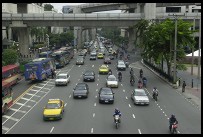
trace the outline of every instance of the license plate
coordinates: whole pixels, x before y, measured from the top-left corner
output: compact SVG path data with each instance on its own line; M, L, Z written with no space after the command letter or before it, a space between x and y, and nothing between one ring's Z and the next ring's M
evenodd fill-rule
M81 96L77 96L80 98L81 98Z
M53 120L55 118L50 118L48 119Z
M105 100L105 102L108 102L108 100Z
M145 104L143 102L140 104Z
M89 80L91 79L86 79Z

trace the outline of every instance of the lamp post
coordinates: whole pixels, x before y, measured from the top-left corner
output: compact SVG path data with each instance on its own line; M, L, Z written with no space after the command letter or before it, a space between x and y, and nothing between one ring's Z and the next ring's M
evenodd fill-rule
M198 77L196 78L200 79L200 57L201 43L201 18L200 16L199 23L199 45L198 58Z

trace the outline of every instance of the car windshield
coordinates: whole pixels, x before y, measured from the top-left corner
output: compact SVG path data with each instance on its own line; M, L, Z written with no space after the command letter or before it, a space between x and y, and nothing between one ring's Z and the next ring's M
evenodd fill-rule
M67 79L67 77L65 76L57 76L56 80L57 79Z
M114 77L110 77L109 76L108 81L116 81L116 78Z
M74 89L79 90L86 90L86 87L84 86L76 86L76 88Z
M85 75L93 75L93 72L85 72Z
M112 91L108 89L102 89L101 91L101 95L112 95Z
M146 96L146 93L144 92L135 92L134 95L137 96Z
M122 62L118 62L118 65L124 65L124 63Z
M49 103L46 105L46 109L56 109L60 108L60 104L58 103Z

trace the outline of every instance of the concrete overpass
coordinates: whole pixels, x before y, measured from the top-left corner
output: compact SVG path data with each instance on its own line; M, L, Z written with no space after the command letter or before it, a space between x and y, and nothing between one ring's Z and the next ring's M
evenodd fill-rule
M87 3L89 4L84 4L76 6L75 6L70 9L69 10L70 13L73 13L73 9L76 8L74 7L81 8L81 11L85 13L97 12L102 11L117 10L121 10L136 9L138 5L138 4L142 6L146 5L144 4L146 3ZM199 5L199 3L156 3L156 7L160 7L173 6L180 6L195 5Z
M67 27L71 26L92 27L109 27L113 26L120 27L126 27L131 26L137 23L142 18L142 14L140 13L101 13L81 14L70 14L50 13L43 14L39 13L31 13L29 14L2 14L2 26L17 27L38 26L44 27L48 26ZM201 13L188 13L183 15L179 18L181 18L185 20L193 20L195 16L195 18L201 17ZM163 20L167 18L169 18L173 19L175 17L171 16L167 16L170 14L168 13L157 13L156 15L156 19ZM181 13L177 13L176 15L181 15Z

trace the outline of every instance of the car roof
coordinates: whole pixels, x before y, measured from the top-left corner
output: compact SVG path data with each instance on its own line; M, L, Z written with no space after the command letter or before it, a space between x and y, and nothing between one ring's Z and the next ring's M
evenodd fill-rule
M50 99L49 98L48 103L60 103L60 99Z
M88 84L84 83L77 83L76 87L77 86L86 86Z
M88 72L95 72L92 70L86 70L85 73Z
M116 78L115 75L109 75L108 78Z
M134 89L135 92L145 92L145 90L143 89Z

